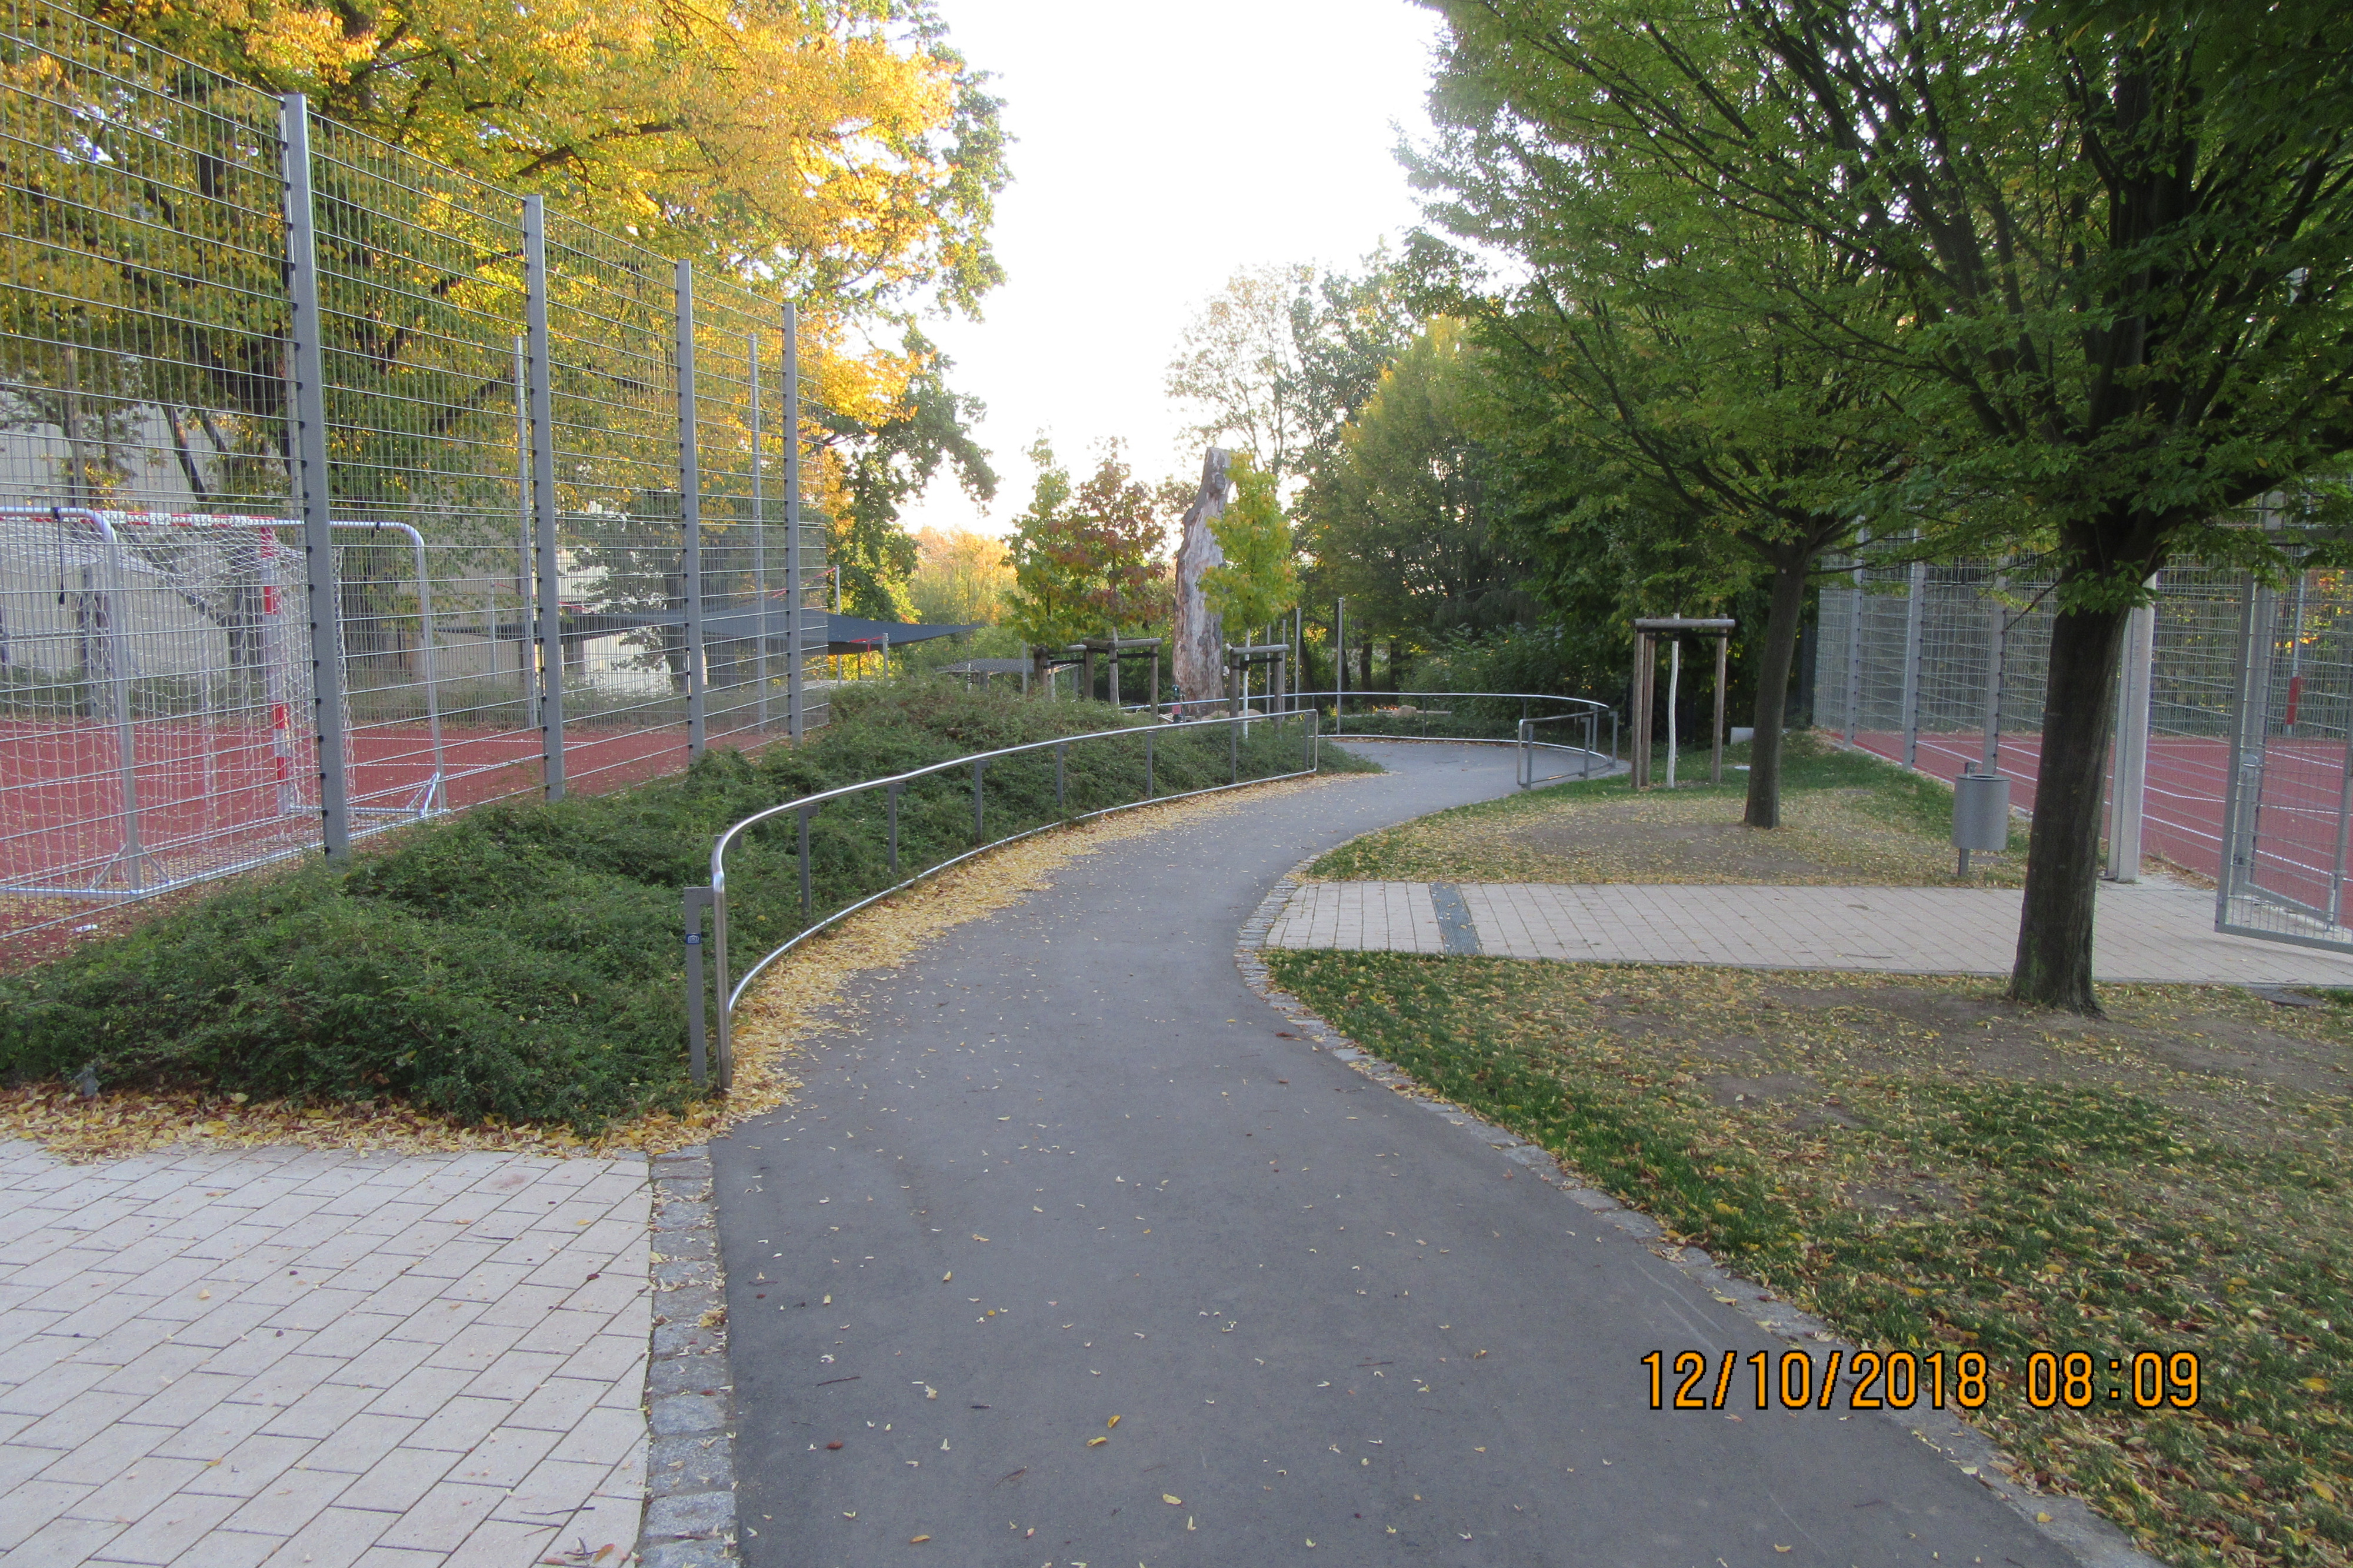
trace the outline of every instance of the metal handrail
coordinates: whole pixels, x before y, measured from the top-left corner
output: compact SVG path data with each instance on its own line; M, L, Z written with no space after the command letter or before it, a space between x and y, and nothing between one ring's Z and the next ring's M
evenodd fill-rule
M1515 778L1521 789L1534 786L1535 753L1540 750L1577 751L1582 757L1577 777L1590 778L1594 763L1602 759L1599 745L1599 720L1606 713L1610 723L1609 767L1618 766L1619 721L1616 709L1599 700L1543 693L1436 691L1316 691L1290 694L1293 700L1312 702L1327 697L1335 701L1335 728L1329 735L1335 740L1361 734L1365 738L1445 741L1451 743L1514 745L1518 749ZM1519 700L1523 710L1515 737L1511 740L1451 736L1401 736L1345 731L1345 701L1348 699L1429 698ZM1582 747L1535 740L1533 726L1563 721L1580 722L1585 726L1585 743ZM1530 717L1530 704L1541 701L1568 706L1570 712Z
M716 1002L715 1063L722 1090L733 1085L732 1010L750 985L769 964L816 934L860 910L989 849L1002 847L1053 827L1160 802L1240 788L1239 742L1245 716L1229 715L1208 719L1121 728L971 753L922 768L800 796L754 813L729 826L712 845L710 885L686 890L684 902L691 1069L696 1084L706 1079L701 913L704 907L712 909ZM798 858L805 920L812 914L808 826L811 815L829 803L880 789L890 802L892 870L897 870L897 814L900 794L913 782L964 769L972 770L976 840L985 836L984 777L987 764L997 759L1050 750L1058 752L1057 795L1061 796L1062 762L1071 745L1141 738L1146 749L1145 795L1139 800L1062 818L986 842L811 922L759 960L730 984L726 853L752 827L790 813L800 816ZM1159 734L1221 726L1228 728L1233 778L1230 784L1159 795L1153 788L1152 746ZM1320 764L1321 715L1311 708L1293 716L1305 719L1305 768L1246 782L1255 784L1313 775Z

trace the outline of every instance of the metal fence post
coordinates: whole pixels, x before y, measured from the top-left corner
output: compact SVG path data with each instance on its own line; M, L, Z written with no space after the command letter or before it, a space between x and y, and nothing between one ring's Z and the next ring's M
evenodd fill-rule
M764 433L759 357L761 338L757 330L747 333L746 353L750 448L750 478L753 525L753 576L755 597L754 633L755 640L756 723L764 731L770 721L769 692L770 668L769 664L770 600L766 574L765 536L766 524L763 487L764 467Z
M534 641L527 634L535 598L533 562L532 428L528 387L530 354L526 334L513 335L513 363L518 536L516 584L517 594L515 637L521 688L527 713L535 713L538 688Z
M973 763L973 794L974 843L985 843L984 773L986 762L976 757Z
M1926 593L1927 567L1926 562L1916 562L1911 566L1907 585L1907 605L1902 712L1904 737L1903 761L1905 768L1916 767L1918 745Z
M1156 794L1155 773L1155 731L1147 729L1145 735L1145 800L1154 799Z
M1238 784L1240 780L1239 742L1240 734L1239 721L1229 716L1229 721L1230 782Z
M702 580L700 475L695 375L695 333L691 261L681 259L675 264L675 379L682 542L683 612L686 644L689 757L700 758L706 751L706 717L703 584Z
M783 306L782 380L786 534L786 640L787 644L787 734L797 741L805 731L803 597L800 526L801 499L798 445L797 310L789 301Z
M348 856L351 837L347 742L339 584L334 565L324 383L323 323L320 300L307 100L299 92L281 99L281 174L285 195L286 241L291 310L292 406L295 468L301 516L323 848L332 858Z
M564 675L556 493L554 480L554 430L544 207L540 195L526 196L523 212L531 438L531 487L537 575L537 641L543 791L548 801L560 801L565 795Z
M2235 674L2231 755L2224 809L2216 920L2218 928L2231 925L2231 902L2253 886L2260 851L2258 827L2266 751L2274 594L2250 576L2242 584L2241 644Z
M704 1085L708 1077L702 916L712 906L713 895L710 887L696 887L683 890L683 913L690 1070L691 1081L699 1088Z
M1859 727L1862 687L1862 654L1864 568L1859 563L1852 570L1849 596L1845 730L1845 743L1850 747L1856 745Z
M2129 612L2120 674L2108 876L2115 882L2137 882L2143 851L2143 826L2153 689L2154 607L2145 605Z
M2007 630L2005 612L1999 596L2006 585L2003 576L1998 574L1994 580L1994 595L1989 598L1989 656L1984 700L1981 770L1988 776L1999 771L2000 740Z
M1066 779L1067 742L1059 742L1055 748L1055 784L1058 814L1067 810L1066 794ZM1149 768L1147 763L1147 781L1149 773ZM1149 793L1149 786L1147 782L1147 796Z
M904 786L902 783L895 781L887 786L889 860L891 872L895 877L900 869L899 830L900 798Z

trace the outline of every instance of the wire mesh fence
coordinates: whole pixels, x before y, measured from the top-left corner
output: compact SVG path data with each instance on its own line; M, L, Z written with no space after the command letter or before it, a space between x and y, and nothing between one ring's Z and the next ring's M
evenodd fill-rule
M732 278L712 277L37 0L0 0L0 937L81 921L89 910L501 795L609 787L682 766L709 744L750 744L824 722L822 693L807 677L824 651L822 520L805 503L808 433L818 429L793 308Z
M2012 780L2013 804L2032 810L2052 619L2049 577L1992 563L1893 563L1864 560L1821 593L1814 700L1817 724L1876 754L1949 779L1964 771L1996 772ZM2237 664L2240 655L2245 574L2184 562L2160 574L2149 618L2147 666L2147 751L2139 828L2141 852L2210 878L2221 875ZM2114 758L2108 811L2115 821Z
M2297 577L2284 591L2256 584L2244 584L2234 605L2245 655L2215 712L2232 730L2219 929L2339 950L2353 950L2347 909L2348 825L2353 823L2353 584L2340 572L2311 572Z

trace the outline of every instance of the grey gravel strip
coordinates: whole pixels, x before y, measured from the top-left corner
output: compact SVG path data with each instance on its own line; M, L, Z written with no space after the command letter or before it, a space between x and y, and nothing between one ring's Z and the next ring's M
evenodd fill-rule
M1470 910L1458 886L1451 883L1430 883L1430 891L1445 953L1456 955L1479 955L1482 951L1480 936Z
M648 1464L648 1499L637 1559L646 1568L707 1568L738 1562L731 1376L725 1327L723 1284L716 1241L715 1202L707 1148L698 1147L655 1158L651 1273L656 1292L646 1398L651 1443Z
M1625 1234L1652 1245L1652 1251L1767 1331L1790 1342L1810 1342L1852 1352L1858 1348L1831 1332L1826 1324L1755 1282L1722 1268L1703 1249L1668 1244L1658 1222L1584 1184L1540 1146L1453 1104L1432 1097L1407 1072L1363 1049L1299 999L1275 986L1260 953L1317 855L1302 860L1276 883L1240 931L1234 959L1247 986L1295 1023L1311 1049L1331 1055L1369 1079L1472 1133L1587 1210L1612 1223ZM2166 1568L2162 1563L2138 1550L2118 1528L2077 1499L2043 1493L2021 1478L2016 1464L1987 1437L1951 1412L1882 1409L1876 1416L1908 1432L1950 1461L2087 1568ZM1440 902L1440 924L1449 918Z

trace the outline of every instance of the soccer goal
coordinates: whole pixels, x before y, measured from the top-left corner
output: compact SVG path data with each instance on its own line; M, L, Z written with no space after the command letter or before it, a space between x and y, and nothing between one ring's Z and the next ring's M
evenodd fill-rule
M0 894L73 900L134 898L313 847L320 843L320 791L299 524L277 517L0 508ZM379 826L443 809L439 721L433 689L430 590L417 534L403 525L337 524L403 536L416 563L411 581L381 585L416 630L431 734L429 763L391 799L379 789L361 809Z

